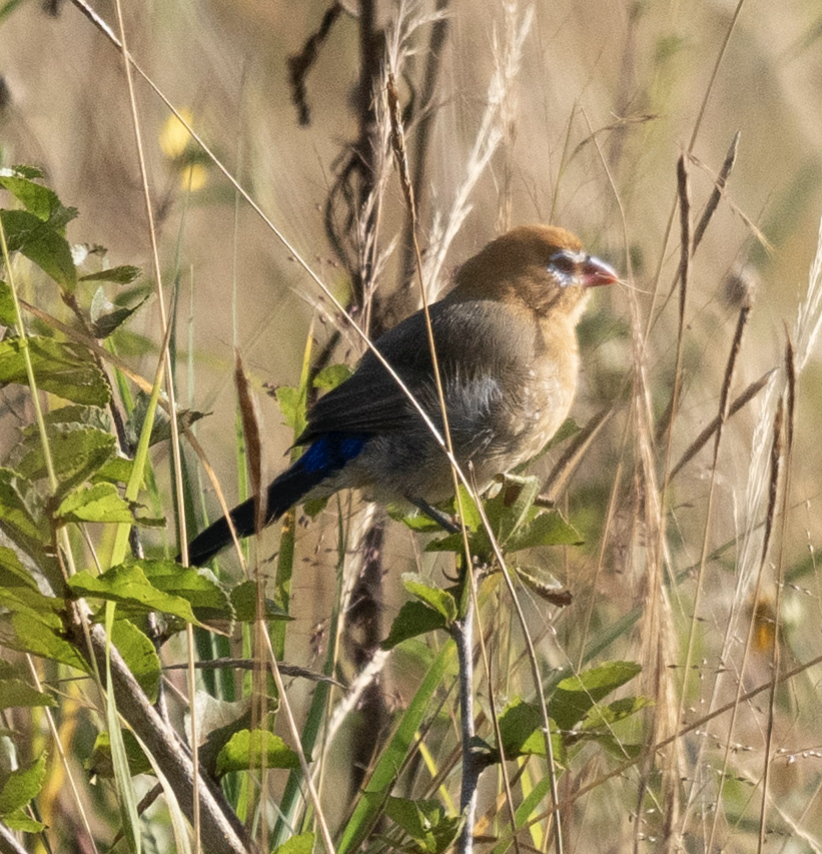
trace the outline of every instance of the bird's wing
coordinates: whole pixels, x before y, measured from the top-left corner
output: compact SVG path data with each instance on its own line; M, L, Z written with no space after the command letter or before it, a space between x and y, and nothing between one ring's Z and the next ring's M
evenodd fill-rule
M445 299L430 308L441 376L449 403L450 420L476 420L498 397L498 382L510 365L518 363L534 345L533 339L512 332L514 321L499 304L480 301L472 305L450 303ZM325 433L338 432L373 434L421 428L422 420L404 392L373 353L364 356L352 377L320 399L308 414L308 426L297 443L304 444ZM377 348L436 423L441 423L424 315L418 311L376 341ZM482 400L473 399L462 408L447 390L465 382L481 392ZM482 336L477 336L477 327L483 330Z

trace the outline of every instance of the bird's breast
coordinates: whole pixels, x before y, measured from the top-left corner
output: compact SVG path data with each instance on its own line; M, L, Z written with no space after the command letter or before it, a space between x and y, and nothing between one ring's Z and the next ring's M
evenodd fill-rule
M511 468L537 455L551 439L567 417L575 395L579 365L579 358L574 333L569 336L552 336L530 364L524 366L518 390L503 408L503 417L507 422L499 433L505 440L508 450L507 468Z

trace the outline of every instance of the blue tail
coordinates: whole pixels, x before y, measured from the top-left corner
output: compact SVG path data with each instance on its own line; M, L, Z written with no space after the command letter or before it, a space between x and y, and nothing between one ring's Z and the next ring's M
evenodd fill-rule
M273 481L268 487L264 512L264 525L272 523L328 477L339 471L362 451L369 436L355 434L329 433L313 442L300 459ZM221 517L192 540L189 544L189 563L201 567L232 541L229 525L225 517ZM255 501L252 497L236 507L229 513L238 538L250 536L256 530Z

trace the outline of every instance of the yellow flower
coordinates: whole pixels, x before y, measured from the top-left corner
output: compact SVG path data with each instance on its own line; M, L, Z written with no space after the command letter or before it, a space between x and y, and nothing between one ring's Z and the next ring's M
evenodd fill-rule
M169 159L176 159L183 154L190 139L190 134L183 123L175 115L171 115L166 121L160 134L160 148ZM190 126L193 122L193 115L190 110L184 108L179 111L181 115Z
M180 172L181 190L192 192L201 189L207 182L208 174L206 166L199 162L193 162L191 157L192 147L192 139L185 125L174 115L170 115L161 131L159 140L161 149L165 155ZM193 122L193 113L189 110L184 108L179 111L181 116L190 126Z

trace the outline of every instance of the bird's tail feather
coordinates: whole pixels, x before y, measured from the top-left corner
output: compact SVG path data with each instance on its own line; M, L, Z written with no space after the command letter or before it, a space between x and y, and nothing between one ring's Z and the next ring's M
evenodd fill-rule
M264 526L272 523L328 477L340 470L348 462L360 453L367 437L357 435L329 434L316 440L297 461L270 484L266 492L266 505L264 509ZM223 516L203 531L189 543L189 564L196 566L204 565L221 550L233 541L227 519ZM242 539L254 533L256 529L255 499L252 497L236 507L229 513L238 538Z

